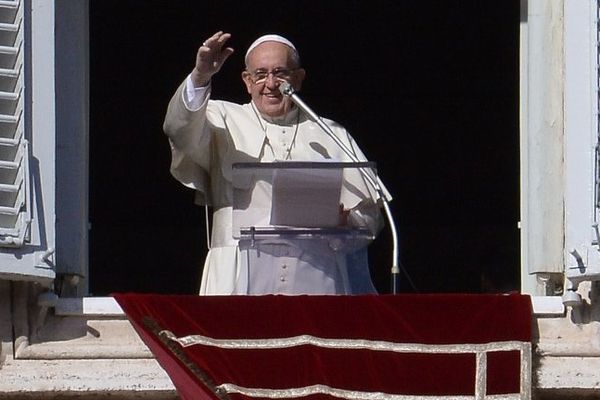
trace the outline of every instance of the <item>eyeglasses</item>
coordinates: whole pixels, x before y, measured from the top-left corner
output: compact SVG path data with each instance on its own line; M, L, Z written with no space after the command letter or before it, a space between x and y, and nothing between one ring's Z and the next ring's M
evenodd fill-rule
M293 72L297 70L297 68L292 69L280 68L276 68L270 71L259 69L253 72L249 72L251 81L255 84L261 84L267 81L269 75L273 75L274 79L278 81L288 81L290 78Z

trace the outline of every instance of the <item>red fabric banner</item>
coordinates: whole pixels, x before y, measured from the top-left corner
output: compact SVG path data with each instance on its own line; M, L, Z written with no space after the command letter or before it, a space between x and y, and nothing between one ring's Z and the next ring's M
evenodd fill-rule
M351 296L217 296L114 294L116 299L141 337L170 376L182 399L249 398L244 395L216 390L221 385L230 384L245 388L284 390L310 387L316 385L348 391L410 395L474 395L476 359L475 354L440 354L421 351L399 352L387 347L395 344L430 345L484 344L492 342L531 341L531 302L527 295L393 295ZM487 394L519 393L520 380L520 357L518 351L492 352L487 357ZM253 339L269 339L276 344L283 339L301 336L307 335L328 343L326 347L307 343L263 349L253 348L250 344ZM197 344L185 347L158 334L162 330L170 331L176 337L199 335L206 339L227 340L235 344L233 348L214 344ZM379 344L384 348L375 349L346 346L348 339ZM313 394L305 398L332 398L322 394Z

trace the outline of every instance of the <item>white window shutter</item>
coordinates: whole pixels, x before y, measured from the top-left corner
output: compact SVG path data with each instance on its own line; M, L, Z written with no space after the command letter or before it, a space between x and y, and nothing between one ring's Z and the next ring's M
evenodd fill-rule
M597 144L599 140L598 119L598 9L596 2L564 2L564 43L561 50L564 54L564 93L563 97L564 111L564 177L565 181L564 210L565 231L564 240L564 259L566 280L563 300L565 304L576 304L581 302L581 297L577 292L579 284L586 281L600 281L600 262L598 216L595 182L598 175L594 161L597 156Z
M19 280L34 280L48 284L55 276L54 254L55 242L55 128L54 51L54 4L52 0L0 0L0 279Z

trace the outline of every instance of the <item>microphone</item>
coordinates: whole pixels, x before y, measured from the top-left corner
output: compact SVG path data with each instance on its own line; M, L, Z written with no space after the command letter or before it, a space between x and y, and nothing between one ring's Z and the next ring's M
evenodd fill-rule
M398 239L394 220L392 216L389 204L390 199L382 189L382 184L378 176L373 177L361 167L360 171L363 176L375 189L382 203L391 231L393 244L392 265L391 271L392 277L391 285L393 294L398 294L399 274ZM313 110L297 95L295 90L290 83L286 81L282 81L279 86L280 92L285 96L290 97L292 101L316 123L344 152L354 162L361 162L355 155L333 132L329 126L325 124Z
M279 88L280 92L285 96L290 96L294 94L295 94L295 90L289 82L285 81L281 81Z

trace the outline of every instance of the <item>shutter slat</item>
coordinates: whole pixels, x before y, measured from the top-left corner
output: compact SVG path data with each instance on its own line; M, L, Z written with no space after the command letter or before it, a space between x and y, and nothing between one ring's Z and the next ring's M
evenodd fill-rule
M17 55L19 52L20 47L10 46L0 46L0 54L13 55Z
M14 101L18 100L20 95L19 93L11 92L0 91L0 100L7 100Z
M15 23L0 23L0 31L2 31L17 32L19 29L19 24Z
M0 68L0 76L6 76L4 77L14 78L19 76L21 68L19 67L15 69L6 69Z
M0 114L0 122L10 123L15 124L19 122L19 118L18 116L10 115L4 115Z
M19 2L17 1L12 1L2 0L4 1L0 1L0 9L8 9L13 10L18 8L19 4Z

